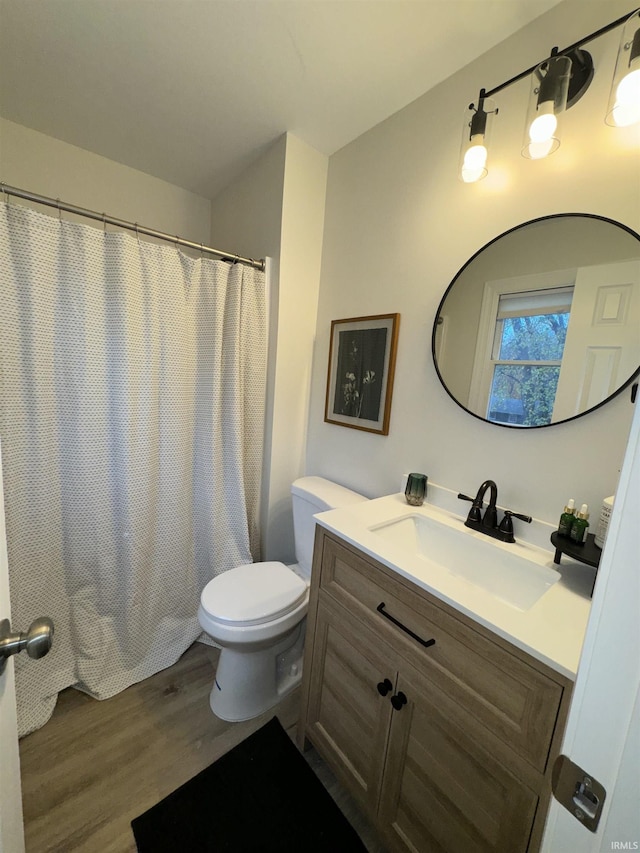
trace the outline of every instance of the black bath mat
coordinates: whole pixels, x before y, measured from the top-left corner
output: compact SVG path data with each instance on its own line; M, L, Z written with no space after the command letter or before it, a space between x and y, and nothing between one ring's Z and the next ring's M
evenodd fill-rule
M366 848L280 724L275 716L271 721L148 811L131 822L139 853L250 853L359 853Z

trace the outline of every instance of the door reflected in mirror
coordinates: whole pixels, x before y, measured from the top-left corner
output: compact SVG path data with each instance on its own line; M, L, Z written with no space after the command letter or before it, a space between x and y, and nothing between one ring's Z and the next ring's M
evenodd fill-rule
M433 328L432 347L437 374L450 396L469 413L489 422L514 428L543 427L573 419L602 405L626 387L640 371L640 236L627 227L606 218L584 214L560 214L524 223L497 237L474 255L457 274L440 303Z

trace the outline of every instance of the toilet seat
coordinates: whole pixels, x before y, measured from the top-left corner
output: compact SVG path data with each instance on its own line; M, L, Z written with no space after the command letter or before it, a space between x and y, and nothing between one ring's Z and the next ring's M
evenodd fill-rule
M216 577L207 584L201 595L201 606L209 617L224 625L258 626L277 619L295 610L304 600L307 595L308 587L302 579L281 562L272 561L241 565Z

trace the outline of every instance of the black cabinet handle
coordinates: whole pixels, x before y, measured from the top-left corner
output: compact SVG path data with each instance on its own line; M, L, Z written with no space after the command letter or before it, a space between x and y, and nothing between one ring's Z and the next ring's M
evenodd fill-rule
M405 694L400 690L397 694L391 697L391 702L394 709L399 711L407 702L407 698Z
M377 689L381 696L385 696L394 688L391 682L387 677L383 681L377 684Z
M398 620L385 611L385 603L381 602L376 608L378 612L418 642L425 647L429 647L435 644L435 639L425 640L405 626Z

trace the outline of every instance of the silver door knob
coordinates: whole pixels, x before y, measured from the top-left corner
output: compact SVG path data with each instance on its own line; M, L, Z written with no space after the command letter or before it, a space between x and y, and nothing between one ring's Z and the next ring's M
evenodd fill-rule
M54 625L51 619L47 617L40 617L33 621L26 634L16 633L11 633L11 626L8 619L0 619L0 675L4 671L8 657L25 649L32 659L38 659L47 654L52 645L54 630Z

